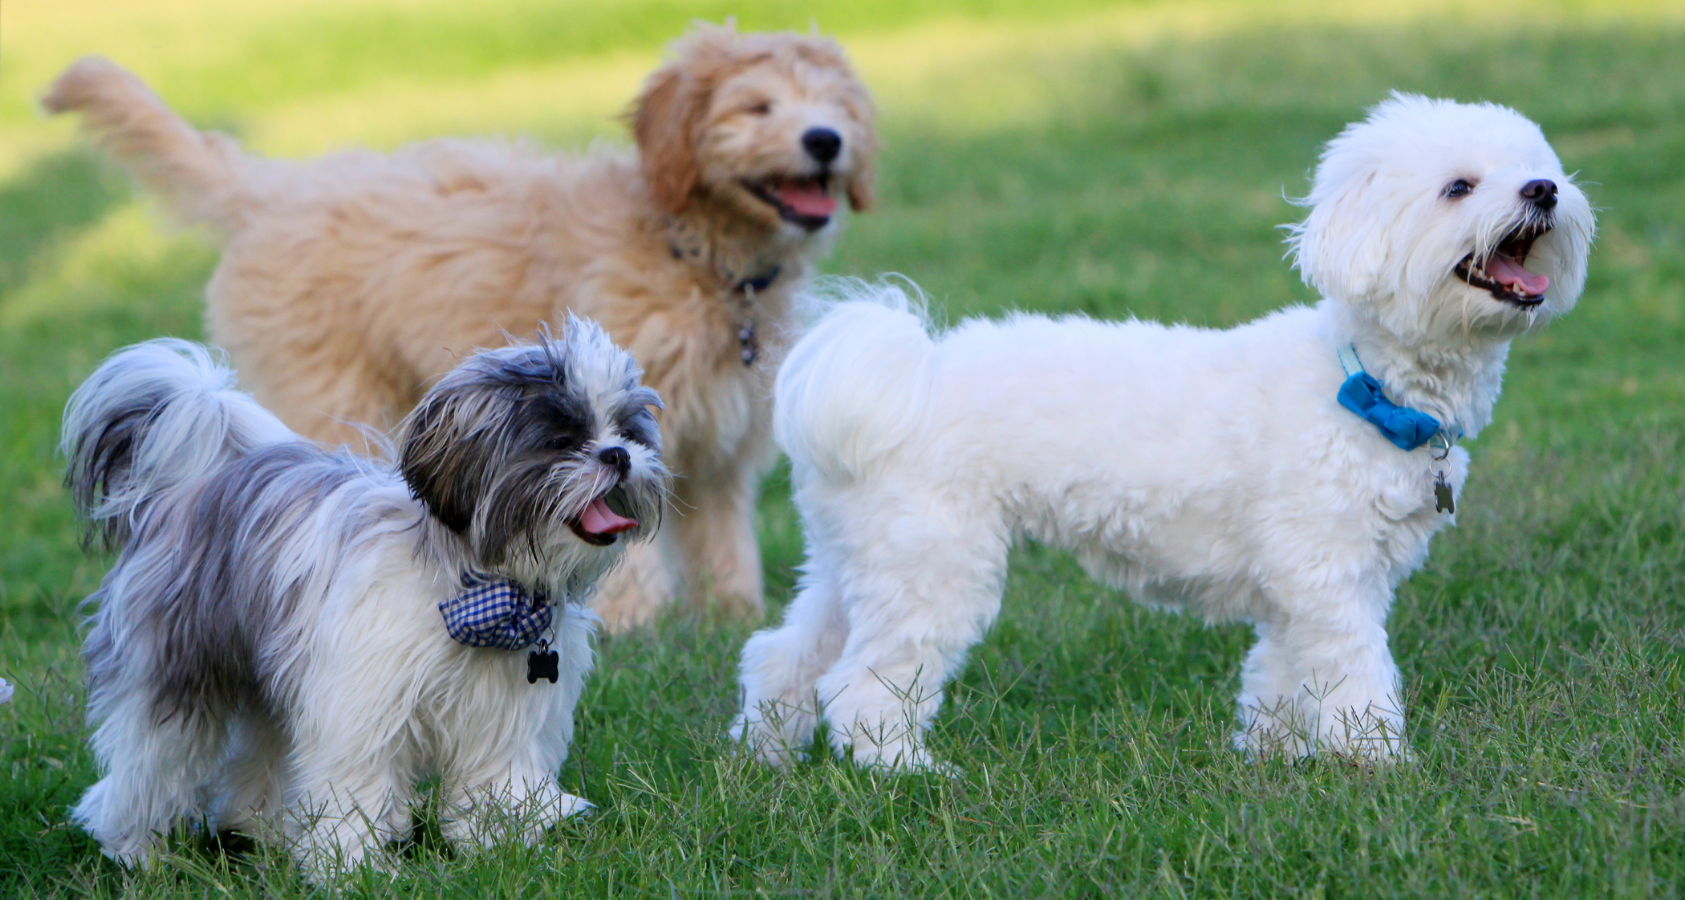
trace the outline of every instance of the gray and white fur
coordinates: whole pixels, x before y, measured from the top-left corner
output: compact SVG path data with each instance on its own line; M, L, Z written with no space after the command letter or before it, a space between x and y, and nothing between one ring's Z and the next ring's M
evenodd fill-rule
M68 462L66 481L88 526L88 538L120 553L97 593L86 645L92 746L104 775L77 803L73 816L120 862L140 862L183 819L289 842L307 873L320 881L408 832L417 779L438 774L452 841L482 844L511 836L534 839L550 824L590 805L562 791L555 778L571 739L595 618L577 604L629 543L654 532L668 485L651 407L661 404L634 363L595 323L570 318L565 336L476 354L441 379L402 426L390 463L322 449L295 435L234 385L234 375L200 345L165 338L114 353L67 404L61 448ZM552 645L561 655L559 683L527 683L525 653L458 645L446 631L437 604L461 591L466 577L505 578L556 599ZM594 534L582 521L602 522L605 505L623 532Z

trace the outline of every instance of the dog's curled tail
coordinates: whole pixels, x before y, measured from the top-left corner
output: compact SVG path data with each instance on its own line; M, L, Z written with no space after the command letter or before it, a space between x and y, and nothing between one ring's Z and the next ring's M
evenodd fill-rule
M82 112L86 129L150 190L162 198L172 213L186 224L208 224L227 234L239 230L259 202L252 186L259 162L244 155L233 137L215 133L201 133L174 112L136 76L104 57L90 56L76 61L60 75L40 100L47 113Z
M826 312L814 327L794 345L780 369L775 384L774 435L799 473L806 469L834 481L851 480L868 471L875 462L910 439L925 419L936 365L935 348L922 308L922 297L909 297L907 291L895 283L837 279L826 284Z
M299 438L248 395L234 389L234 374L201 345L177 339L158 339L121 349L108 358L70 397L64 413L60 450L67 462L65 481L87 526L87 541L101 540L110 549L123 547L141 517L154 502L197 483L225 463L262 445Z

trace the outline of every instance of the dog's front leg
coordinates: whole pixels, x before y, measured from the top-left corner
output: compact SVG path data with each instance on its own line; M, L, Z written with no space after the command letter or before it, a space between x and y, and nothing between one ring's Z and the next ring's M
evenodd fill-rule
M687 477L677 487L679 503L662 526L671 529L683 564L692 603L703 604L735 618L758 620L765 614L762 563L754 523L759 473L746 465L742 471Z
M1307 609L1257 626L1259 640L1246 659L1239 702L1242 729L1235 737L1237 748L1260 755L1283 753L1300 756L1319 751L1366 761L1384 761L1405 752L1404 721L1398 670L1387 645L1382 602Z
M411 774L400 769L390 748L368 749L348 740L323 745L306 739L295 751L289 767L296 775L289 791L286 821L294 855L310 882L326 885L343 872L367 864L389 871L396 863L384 853L381 845L408 836L412 826L410 804L414 796Z
M678 550L669 530L664 526L650 541L631 545L625 549L622 563L604 577L591 604L608 633L620 634L649 623L672 603L679 587Z
M554 649L560 654L557 682L532 684L507 679L510 672L501 661L479 670L484 684L459 686L461 692L438 721L443 731L456 736L443 779L447 820L442 828L445 837L463 849L485 848L513 839L532 844L541 840L546 830L563 819L593 809L592 803L562 790L556 776L567 756L574 730L573 714L592 663L591 637L594 627L587 613L570 606L560 610L554 624Z

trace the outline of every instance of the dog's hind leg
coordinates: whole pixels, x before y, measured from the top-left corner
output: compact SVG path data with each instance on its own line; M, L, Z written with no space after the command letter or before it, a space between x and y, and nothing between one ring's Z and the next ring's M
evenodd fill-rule
M228 748L221 767L212 785L212 801L208 812L218 830L235 832L263 839L279 837L277 817L284 801L283 781L288 741L283 731L265 715L247 714L230 723Z
M364 428L383 436L397 425L404 411L416 405L423 376L399 361L380 356L362 327L347 327L335 316L306 317L301 311L334 308L320 286L310 282L298 283L299 259L262 254L233 254L226 256L206 288L209 299L206 323L211 339L230 353L244 388L295 432L329 446L345 445L360 453L379 449ZM350 309L337 312L338 317L352 316Z
M149 691L132 690L118 697L96 697L96 703L104 717L91 739L92 748L106 775L85 792L72 811L72 818L100 843L104 854L126 865L144 863L158 838L182 819L199 815L198 791L214 770L223 749L223 724L205 711L180 709L161 713Z
M838 578L846 586L843 604L849 625L848 638L838 661L815 683L834 749L840 754L849 747L857 765L915 769L936 767L922 739L943 700L942 688L960 669L970 648L980 641L999 613L1010 533L996 516L967 516L954 510L926 508L896 514L889 503L879 503L882 518L868 524L873 533L848 559L848 570Z
M749 465L734 471L724 471L710 475L696 474L675 484L678 503L662 527L670 529L690 582L687 588L692 603L704 605L734 618L759 621L765 614L762 563L754 521L760 471Z
M814 682L837 662L848 635L848 623L829 572L819 561L811 558L797 595L786 610L782 626L755 633L743 647L740 669L743 707L729 734L762 761L780 767L799 757L812 740L819 713Z

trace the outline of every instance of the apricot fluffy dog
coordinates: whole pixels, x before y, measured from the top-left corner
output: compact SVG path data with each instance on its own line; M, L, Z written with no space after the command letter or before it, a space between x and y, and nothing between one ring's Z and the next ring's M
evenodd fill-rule
M742 616L763 612L761 565L752 522L759 479L770 462L770 375L790 331L790 295L831 242L839 200L860 211L871 205L871 165L876 143L870 97L835 41L792 34L740 34L730 27L699 26L673 45L671 62L651 75L629 114L637 153L598 149L566 157L484 140L434 140L385 154L353 149L302 163L245 155L231 137L194 130L131 74L103 58L82 59L63 73L42 101L50 112L81 110L92 133L183 221L209 225L225 245L208 290L208 336L228 351L255 397L293 429L322 442L363 445L365 424L385 429L397 423L430 384L475 348L498 346L573 312L597 320L632 353L667 404L659 421L675 483L675 510L656 542L638 549L602 590L596 609L614 631L646 622L681 593Z

